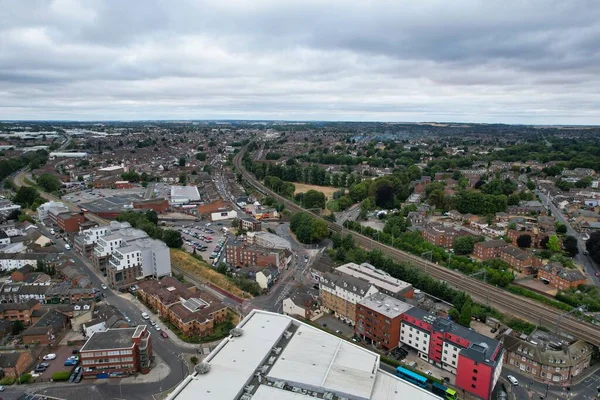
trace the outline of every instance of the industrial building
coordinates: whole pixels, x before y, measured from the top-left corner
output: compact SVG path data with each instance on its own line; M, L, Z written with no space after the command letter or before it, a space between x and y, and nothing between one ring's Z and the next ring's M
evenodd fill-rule
M253 310L238 326L229 337L223 340L195 369L194 373L183 380L168 396L167 400L191 400L207 398L214 400L265 400L269 399L288 400L307 400L318 398L333 400L343 398L355 400L391 400L395 399L432 400L441 398L426 390L394 376L380 369L380 356L375 353L287 316L260 310Z
M186 204L193 202L198 202L201 198L197 186L171 186L171 195L170 193L171 200L171 204L177 205Z

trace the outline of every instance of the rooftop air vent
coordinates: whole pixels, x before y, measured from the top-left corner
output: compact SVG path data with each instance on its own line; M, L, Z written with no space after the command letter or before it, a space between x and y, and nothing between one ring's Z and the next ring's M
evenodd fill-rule
M210 368L210 364L206 363L207 362L202 362L194 367L195 372L196 372L199 374L205 374L209 372Z
M243 332L244 331L240 328L235 328L230 330L230 335L234 337L238 337L242 336Z

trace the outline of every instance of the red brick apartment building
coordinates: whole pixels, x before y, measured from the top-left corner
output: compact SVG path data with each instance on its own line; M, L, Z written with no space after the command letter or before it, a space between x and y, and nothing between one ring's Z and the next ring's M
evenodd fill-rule
M286 258L283 250L275 250L264 248L254 245L248 245L242 242L229 243L226 248L226 258L228 263L235 266L244 266L265 268L271 265L276 267L281 271L286 265Z
M355 332L363 340L387 351L391 350L397 347L399 343L402 318L402 314L413 306L400 300L382 293L378 292L367 297L356 304L356 319Z
M437 246L448 248L453 248L454 246L455 239L460 236L465 236L469 233L459 230L457 230L451 227L436 226L427 228L422 231L422 237L427 241Z
M179 329L185 336L205 336L214 333L214 324L223 322L227 317L227 307L215 297L204 291L197 290L195 286L189 286L184 284L172 277L165 277L158 280L152 280L141 282L138 286L138 293L141 299L159 312L160 315L165 317Z
M33 363L33 359L31 353L26 351L22 352L6 353L0 354L0 368L3 372L4 377L15 378L27 372Z
M138 325L137 327L112 329L94 332L80 350L81 365L83 369L83 377L97 379L133 375L138 372L145 374L149 373L152 354L152 346L150 333L145 325Z
M78 232L81 224L85 222L85 218L83 214L73 213L66 213L56 214L48 213L49 217L52 222L58 226L58 228L66 232L73 233Z
M533 267L537 267L541 265L541 260L534 256L530 253L513 246L509 246L502 248L499 252L499 258L507 263L514 269L522 273L527 274L532 274L535 272Z
M552 262L538 269L538 280L542 281L560 290L566 290L572 288L576 288L580 285L587 283L587 280L583 274L577 269L565 269L560 262Z
M25 303L4 303L0 304L0 319L11 321L20 321L26 326L30 325L32 313L36 310L39 310L41 306L39 302L35 299L31 299Z
M479 259L483 260L487 260L491 259L498 258L500 250L508 245L505 241L500 239L501 240L492 240L480 242L475 243L473 252L473 256Z

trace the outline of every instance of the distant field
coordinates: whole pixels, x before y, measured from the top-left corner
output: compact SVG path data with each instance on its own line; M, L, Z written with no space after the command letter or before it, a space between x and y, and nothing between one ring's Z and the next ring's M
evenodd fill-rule
M341 189L338 188L325 186L320 186L300 183L292 182L295 186L295 194L297 193L306 192L310 190L315 190L323 193L327 197L327 201L333 199L333 193Z

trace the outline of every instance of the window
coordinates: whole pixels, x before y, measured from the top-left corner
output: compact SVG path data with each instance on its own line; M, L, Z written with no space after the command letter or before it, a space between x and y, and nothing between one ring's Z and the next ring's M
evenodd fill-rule
M477 387L475 386L477 385L473 384L472 383L471 388L475 389Z
M477 381L477 377L472 377L472 381Z
M478 373L478 370L477 369L473 369L473 373L476 374Z

